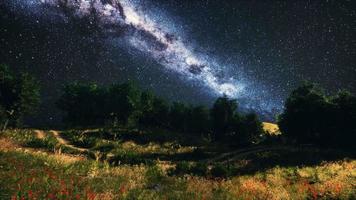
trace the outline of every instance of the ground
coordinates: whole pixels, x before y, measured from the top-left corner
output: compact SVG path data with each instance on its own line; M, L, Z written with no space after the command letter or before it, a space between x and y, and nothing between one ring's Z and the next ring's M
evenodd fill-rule
M0 141L0 199L134 199L260 199L356 199L356 161L352 154L330 149L319 149L315 147L303 147L279 145L263 145L240 149L219 148L216 144L194 144L188 139L171 136L167 137L167 133L155 130L143 131L132 129L120 128L116 129L74 130L59 131L49 130L9 130L1 134Z

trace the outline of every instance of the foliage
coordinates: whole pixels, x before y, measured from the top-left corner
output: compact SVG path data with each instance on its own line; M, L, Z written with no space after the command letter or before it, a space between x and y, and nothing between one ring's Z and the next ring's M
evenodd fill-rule
M213 127L214 135L216 139L222 139L225 135L231 131L231 124L233 123L234 117L236 114L237 108L237 104L236 100L230 99L226 96L225 96L218 98L215 102L211 111L211 116Z
M94 148L101 153L112 153L114 157L108 156L100 162L89 160L75 159L70 162L66 159L58 159L62 156L68 159L68 155L55 155L49 152L45 153L38 153L38 150L26 150L15 147L0 148L0 199L91 199L215 199L354 199L355 195L354 185L356 164L354 160L344 159L345 155L341 152L321 150L315 147L301 148L286 147L285 149L265 151L257 151L235 159L231 156L227 156L227 163L222 160L207 164L206 162L188 159L182 162L176 162L172 156L182 154L183 149L173 150L179 144L134 144L128 141L109 141L101 139L102 135L99 130L82 134L86 137L95 137L98 141ZM7 130L3 136L11 138L19 143L24 145L36 138L33 131L13 131ZM147 155L156 155L157 153L161 161ZM82 131L72 131L72 134L81 135ZM108 165L114 160L115 165ZM0 138L0 143L3 144L3 138ZM105 145L109 146L108 152Z
M291 139L299 143L308 143L332 146L341 146L352 147L356 136L356 124L354 123L356 120L356 97L350 93L342 91L335 96L328 96L323 93L322 90L313 84L306 83L293 91L286 101L285 108L279 119L279 125L282 132Z
M93 83L84 84L84 83L75 82L64 86L63 93L56 103L59 109L65 111L65 115L64 120L67 124L72 125L95 125L101 123L97 121L100 119L108 119L109 116L106 115L106 110L104 106L106 105L105 98L107 92L104 89Z
M0 74L1 78L0 83L0 119L3 125L3 129L6 129L7 125L16 126L20 123L22 119L26 114L30 114L34 112L39 104L40 100L39 85L35 78L30 75L26 73L21 73L20 75L16 75L5 65L0 65Z
M111 121L112 126L116 127L119 123L124 126L131 127L163 129L168 129L171 131L183 132L201 140L202 137L212 136L216 140L221 140L231 141L235 145L249 145L257 141L259 135L263 133L260 122L255 114L241 115L237 112L237 103L235 99L230 99L225 96L217 99L214 105L210 110L204 106L190 106L176 102L170 105L163 99L154 95L150 92L141 92L132 82L121 84L114 84L108 87L101 86L91 83L80 83L77 82L66 85L63 89L63 93L57 103L58 107L66 113L64 120L70 125L83 126L97 126L107 124Z

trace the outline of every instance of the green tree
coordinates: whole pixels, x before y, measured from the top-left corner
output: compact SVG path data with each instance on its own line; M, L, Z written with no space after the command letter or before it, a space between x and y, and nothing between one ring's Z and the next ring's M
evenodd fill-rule
M25 115L33 113L36 109L39 104L40 100L39 85L35 78L30 75L26 73L22 73L16 77L9 69L7 65L0 65L0 103L3 126L3 129L6 129L9 124L13 126L19 125L22 119Z
M111 114L113 117L123 124L127 124L129 120L129 118L133 115L135 111L139 110L140 106L141 93L140 91L134 83L130 82L122 84L116 84L112 85L109 89L109 95L108 104L110 108Z
M107 93L105 89L100 87L94 83L84 83L74 82L64 86L62 95L57 102L57 107L65 112L64 121L66 123L69 125L99 125L104 123L105 119L108 119L109 115L107 109L106 99Z

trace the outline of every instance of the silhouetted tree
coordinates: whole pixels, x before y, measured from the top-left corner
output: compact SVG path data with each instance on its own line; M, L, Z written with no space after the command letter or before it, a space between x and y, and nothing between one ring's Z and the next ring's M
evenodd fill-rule
M150 126L152 115L151 117L153 110L153 104L155 97L153 93L148 91L144 91L146 92L142 92L140 98L140 112L138 120L139 124L139 125L146 126Z
M320 139L321 135L325 129L323 126L325 116L328 104L327 100L322 91L313 84L309 83L305 83L293 91L286 101L285 106L285 110L281 115L278 123L281 130L284 133L290 138L302 143L317 143Z
M158 127L164 127L164 128L168 127L169 121L168 115L169 113L169 106L167 102L165 100L158 97L155 97L153 102L152 119L152 125Z
M241 119L241 129L240 127L241 132L237 134L242 144L250 144L254 143L259 142L259 139L263 136L264 132L262 123L258 118L258 117L255 113L251 113L244 116ZM240 133L240 137L239 135Z
M330 126L329 133L327 137L330 145L335 145L335 143L341 145L350 147L354 146L356 139L356 97L349 92L345 91L341 91L335 96L330 98L334 106L333 109L333 122L329 122Z
M210 128L209 110L206 107L202 106L195 106L197 107L193 107L187 112L185 113L189 115L187 121L189 129L189 131L200 135L202 134L206 134L209 132Z
M6 65L0 65L0 103L3 126L2 129L6 129L9 124L13 126L19 125L20 122L24 115L33 113L39 104L40 100L39 85L35 78L26 73L22 73L19 75L15 76L9 69Z
M238 107L236 100L232 99L229 99L225 94L224 96L219 98L216 100L210 113L212 122L213 130L213 134L216 140L217 139L222 139L230 130L231 132L231 124L233 123L234 117L237 111L237 105Z
M64 122L70 125L98 125L102 124L105 119L108 119L108 112L106 107L107 105L105 101L106 93L104 89L93 83L83 83L75 82L64 86L63 93L57 102L57 107L65 112Z
M139 90L135 84L131 82L127 82L129 83L120 84L116 84L112 85L109 89L109 99L108 104L110 107L111 115L116 119L123 124L127 124L127 123L129 119L135 111L139 109L140 105L140 102L141 94Z
M309 143L332 146L345 146L352 147L356 136L356 127L355 123L356 119L356 97L348 92L343 91L332 97L325 96L323 92L313 84L307 83L294 90L288 98L285 105L285 109L279 120L279 125L283 134L299 143Z
M187 128L187 123L189 112L189 108L183 103L174 102L171 107L170 110L169 115L170 127L175 130L179 131L186 132L188 127Z

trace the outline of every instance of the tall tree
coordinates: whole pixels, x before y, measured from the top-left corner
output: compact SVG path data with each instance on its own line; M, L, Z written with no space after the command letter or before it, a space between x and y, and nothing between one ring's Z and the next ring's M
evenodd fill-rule
M344 146L350 147L354 146L354 142L356 139L356 96L347 91L341 91L335 96L330 98L332 103L333 103L334 107L332 115L332 120L334 121L327 123L331 125L329 129L329 133L327 137L328 143L330 145L335 145L335 143Z
M259 139L263 137L264 132L263 128L262 123L258 118L258 117L255 113L251 113L241 117L240 118L237 129L236 138L237 141L234 141L241 145L251 145L251 144L259 142Z
M110 109L112 112L113 117L123 124L127 124L131 115L135 112L134 111L138 110L140 106L140 100L141 94L139 90L135 84L131 82L127 82L129 83L120 84L116 84L112 85L109 89L109 101Z
M9 69L7 65L0 65L0 104L3 122L3 129L7 128L8 124L15 126L19 125L19 124L22 119L26 114L30 114L34 112L39 104L40 100L39 85L35 78L30 75L26 73L22 73L16 77Z
M187 122L188 120L187 115L189 114L189 110L185 104L183 103L178 102L174 102L171 107L170 110L169 115L170 127L175 130L179 131L186 132L188 127L187 126Z
M108 112L106 108L107 105L105 101L106 95L106 90L93 83L83 83L75 82L70 84L65 85L63 89L63 93L57 102L57 107L65 112L64 122L70 125L98 125L103 123L109 116Z
M210 113L213 127L214 135L216 139L220 139L224 137L230 130L231 132L231 125L236 114L238 105L235 99L229 99L225 94L224 96L219 98L216 100Z
M210 128L210 124L209 111L206 107L202 106L191 107L189 114L190 112L190 116L188 119L189 128L193 133L200 134L206 134L209 132Z
M328 103L326 98L321 89L310 83L305 83L293 91L286 101L284 112L281 115L278 123L282 132L289 136L291 138L299 142L310 143L317 143L325 130L323 123L325 123L324 119L328 116L327 111Z

